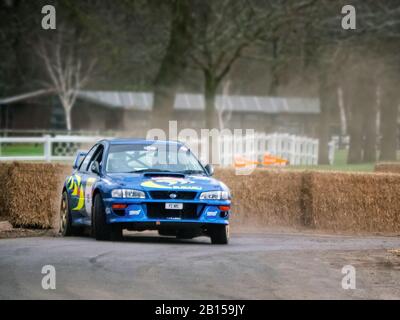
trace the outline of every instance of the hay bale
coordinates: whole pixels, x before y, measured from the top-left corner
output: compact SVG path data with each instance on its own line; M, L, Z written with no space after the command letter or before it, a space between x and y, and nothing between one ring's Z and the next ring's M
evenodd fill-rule
M9 215L10 222L15 227L40 228L50 228L54 226L54 218L58 216L61 190L63 182L67 174L71 171L70 167L58 164L20 163L14 163L9 169L9 179L6 181L5 186L7 192L4 203Z
M382 163L377 163L374 168L375 173L376 172L395 173L400 174L400 162L380 162Z
M6 183L9 178L9 170L12 165L13 164L7 163L0 163L0 217L5 218L8 216L8 212L7 208L5 204L5 198L7 194L7 189L6 191L5 185Z
M257 169L250 175L236 175L234 169L217 169L215 176L230 187L233 197L232 215L231 220L232 226L257 227L277 226L288 227L299 227L306 226L325 230L359 232L400 232L400 175L383 173L353 173ZM55 225L59 210L61 191L64 179L72 171L70 166L55 164L12 163L0 165L0 212L6 214L14 227L50 228Z
M312 209L313 207L313 197L312 192L313 188L312 183L313 183L312 178L312 172L305 171L302 175L301 196L301 211L302 213L301 218L301 222L303 226L310 227L315 227L314 222Z
M337 231L364 232L400 232L400 176L395 174L353 173L329 172L311 172L310 174L307 193L311 196L306 202L307 215L310 220L309 225L315 228Z
M230 188L233 196L232 205L232 226L255 226L259 227L272 226L301 226L303 222L302 211L302 179L303 173L298 171L259 169L255 170L251 175L235 175L235 169L217 169L215 177L221 180Z

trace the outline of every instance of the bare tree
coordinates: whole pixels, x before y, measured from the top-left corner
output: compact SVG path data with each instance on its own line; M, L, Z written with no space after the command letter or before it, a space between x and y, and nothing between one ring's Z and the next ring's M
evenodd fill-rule
M161 129L168 130L168 120L172 120L173 114L173 108L175 96L184 70L185 70L187 61L186 56L190 48L192 42L191 33L192 21L191 16L192 14L191 9L190 0L169 0L163 4L169 8L170 14L169 39L165 50L165 54L162 60L154 82L154 98L153 109L154 115L152 123L152 127L163 128ZM155 5L159 8L159 2Z
M58 96L65 113L67 131L71 131L72 127L71 111L76 101L79 90L83 88L88 81L96 61L93 57L88 63L86 68L83 67L83 63L78 51L74 46L69 44L67 40L66 32L59 31L58 35L54 42L45 42L42 38L35 47L35 51L42 61L49 80L44 84L50 88L54 88Z
M255 0L242 1L224 0L222 1L202 1L194 18L194 42L193 49L190 55L193 65L203 73L206 108L206 128L214 128L218 126L215 105L215 99L219 86L240 58L249 50L260 42L273 42L277 36L277 30L293 21L307 7L313 4L316 0L304 0L291 3L281 0L253 1Z
M232 81L228 80L223 85L222 95L220 101L219 99L219 103L220 104L216 103L216 108L218 119L219 129L222 130L226 127L227 121L228 123L232 116L232 107L229 102L229 94L231 82Z
M393 161L397 159L398 137L398 120L400 97L397 88L398 78L397 74L392 75L387 74L386 78L381 82L380 109L380 131L381 135L380 150L380 160L385 161Z
M265 30L268 20L268 18L272 11L265 11L259 12L249 5L250 1L246 2L227 0L222 1L203 1L196 12L194 36L195 40L190 57L193 65L203 72L206 109L205 115L207 128L217 128L217 117L215 106L215 98L219 85L232 68L234 64L240 57L243 51L255 41Z
M330 124L342 106L338 105L338 99L333 97L332 93L336 91L340 84L346 99L349 118L350 149L348 159L348 163L372 162L376 159L377 134L376 117L378 112L376 95L377 85L374 80L378 77L378 61L388 60L382 57L382 46L390 37L394 38L400 21L398 17L399 7L394 1L380 2L369 0L353 2L357 9L357 30L342 30L340 23L342 16L340 8L348 2L342 0L336 1L323 0L308 9L308 14L304 22L304 28L298 28L306 32L300 34L299 39L303 39L305 64L309 71L315 70L313 79L318 79L319 91L321 106L318 135L320 140L319 160L320 164L328 163L328 143L331 135ZM392 55L396 50L388 50Z

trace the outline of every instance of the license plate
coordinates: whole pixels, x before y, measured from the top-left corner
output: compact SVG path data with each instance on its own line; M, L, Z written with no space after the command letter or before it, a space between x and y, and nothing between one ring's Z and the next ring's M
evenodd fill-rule
M184 209L183 208L183 203L165 203L165 209L180 210Z

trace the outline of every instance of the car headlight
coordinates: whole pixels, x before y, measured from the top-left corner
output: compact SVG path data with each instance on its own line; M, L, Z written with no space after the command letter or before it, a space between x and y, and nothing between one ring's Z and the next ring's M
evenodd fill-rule
M201 193L200 198L202 200L228 200L230 197L229 192L225 191L208 191L210 192L205 192Z
M138 198L143 199L145 198L145 194L143 191L131 189L114 189L113 191L112 189L111 196L114 198Z

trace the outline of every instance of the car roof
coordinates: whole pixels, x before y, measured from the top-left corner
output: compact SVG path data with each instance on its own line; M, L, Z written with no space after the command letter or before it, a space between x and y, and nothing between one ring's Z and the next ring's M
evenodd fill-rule
M132 138L115 138L113 139L104 139L101 141L107 142L112 145L121 144L169 144L174 145L174 144L178 145L182 145L184 144L178 141L168 140L157 140Z

